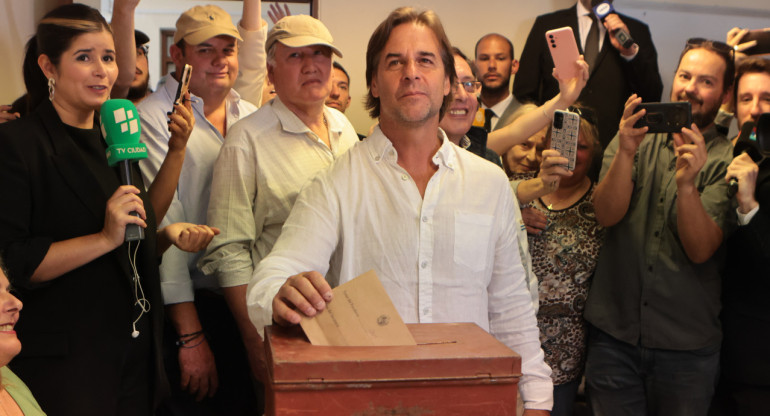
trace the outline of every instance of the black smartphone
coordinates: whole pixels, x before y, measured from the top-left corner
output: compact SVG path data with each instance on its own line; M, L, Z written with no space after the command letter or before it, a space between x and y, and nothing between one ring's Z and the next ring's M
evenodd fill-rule
M185 64L180 80L175 96L174 101L174 106L181 103L180 101L189 88L190 79L192 70L192 66ZM172 113L174 110L172 107Z
M751 30L741 39L741 43L745 43L754 40L758 43L754 47L749 48L744 51L747 55L753 55L770 54L770 30L762 29Z
M646 113L643 117L634 124L634 128L649 127L648 133L669 133L680 132L683 127L691 128L692 122L691 104L687 102L675 102L671 103L641 103L636 107L635 112L645 109Z

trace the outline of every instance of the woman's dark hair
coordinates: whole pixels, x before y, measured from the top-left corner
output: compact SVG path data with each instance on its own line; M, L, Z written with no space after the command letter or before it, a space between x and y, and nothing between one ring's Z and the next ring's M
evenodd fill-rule
M59 7L46 14L39 23L35 35L28 41L23 70L25 84L29 97L29 107L35 109L48 95L47 79L37 63L38 57L43 54L47 55L53 65L58 67L62 53L69 48L77 37L86 33L98 32L105 30L112 33L109 25L99 11L91 7L81 4L68 4Z

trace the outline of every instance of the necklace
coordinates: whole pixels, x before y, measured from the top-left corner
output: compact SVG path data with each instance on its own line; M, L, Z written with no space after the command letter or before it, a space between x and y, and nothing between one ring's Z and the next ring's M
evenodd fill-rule
M544 199L545 195L543 197L539 198L542 205L545 206L548 211L554 211L554 205L558 205L565 201L571 201L570 205L577 201L573 201L576 195L581 195L576 199L579 200L585 194L590 186L591 182L585 178L583 182L568 194L560 198L556 199L551 199L550 196L556 193L548 194L550 203L546 204Z

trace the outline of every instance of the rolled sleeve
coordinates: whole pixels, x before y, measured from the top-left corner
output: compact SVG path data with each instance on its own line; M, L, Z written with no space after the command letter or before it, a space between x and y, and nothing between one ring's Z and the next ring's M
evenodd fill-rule
M250 319L261 334L264 327L272 322L272 301L288 277L306 271L317 271L325 276L329 268L329 261L339 241L339 206L334 192L324 181L326 175L322 174L301 191L277 241L269 255L258 264L249 283L247 291L247 306Z
M257 222L254 216L254 203L257 193L256 156L248 144L252 141L242 127L236 125L230 132L215 164L207 217L208 225L220 228L221 233L213 239L205 255L199 263L200 269L207 275L215 274L221 288L248 284L253 271L253 261L251 255L251 249L258 237ZM259 224L260 232L263 224Z

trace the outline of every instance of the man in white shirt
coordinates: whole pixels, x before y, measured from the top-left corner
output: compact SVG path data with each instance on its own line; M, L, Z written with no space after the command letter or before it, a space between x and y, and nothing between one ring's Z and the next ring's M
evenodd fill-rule
M243 92L258 101L265 72L264 42L267 31L260 18L261 8L259 0L245 0L240 28L236 28L229 14L217 6L196 6L184 12L177 21L174 43L169 49L177 71L162 78L155 93L143 100L138 109L142 125L142 140L148 147L148 158L139 163L146 184L154 183L152 188L163 188L154 207L163 224L178 222L205 224L214 163L227 131L235 122L257 110L256 106L242 98L234 88L240 84ZM160 268L162 293L169 322L166 366L174 391L167 405L185 414L237 414L231 409L242 409L252 414L259 412L261 404L255 396L241 339L249 346L259 341L245 313L240 317L230 312L246 309L243 293L221 285L198 270L196 262L204 253L188 253L175 249L165 252ZM186 63L193 67L190 84L190 110L195 122L185 143L170 133L167 112L172 110L181 70ZM256 359L249 356L253 372L257 372Z
M223 230L212 242L200 263L201 270L208 275L214 275L223 287L239 288L245 300L246 287L256 264L270 252L303 185L329 166L359 140L352 126L342 113L324 105L332 86L332 53L341 56L328 30L319 20L307 15L285 16L271 29L266 42L268 75L278 94L257 112L243 119L230 130L215 165L208 212L208 223Z
M331 287L345 282L370 269L374 269L405 322L475 322L521 355L523 377L520 387L528 416L549 414L553 399L549 368L544 364L532 302L519 256L514 211L518 209L504 174L499 168L452 144L439 127L439 120L451 100L451 85L456 81L451 48L437 15L430 11L418 11L407 7L396 10L374 31L367 52L368 110L380 122L374 133L337 160L331 168L316 177L302 190L271 253L258 265L249 286L247 301L250 319L260 331L274 319L280 325L298 324L301 312L312 317L331 300Z

